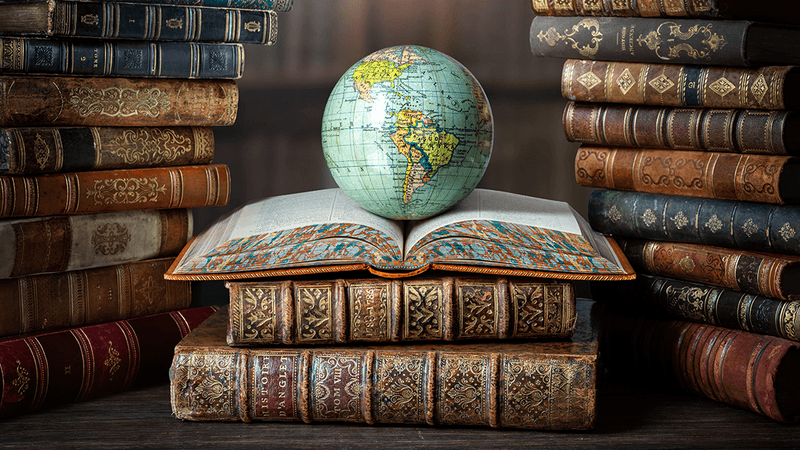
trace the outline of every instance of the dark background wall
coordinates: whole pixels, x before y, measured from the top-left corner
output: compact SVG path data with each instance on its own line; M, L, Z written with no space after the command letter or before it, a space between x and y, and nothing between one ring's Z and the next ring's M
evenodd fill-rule
M561 116L565 102L560 95L560 73L563 61L532 57L528 43L529 29L533 15L529 0L295 0L293 11L279 15L278 41L274 46L246 46L245 76L238 81L240 102L237 121L234 126L215 128L216 162L228 164L232 177L232 195L228 206L194 209L196 233L202 230L222 214L249 201L267 196L336 187L323 158L320 136L322 114L330 91L341 75L358 60L372 52L392 45L413 44L433 48L454 57L472 72L483 86L493 111L495 131L492 159L479 186L568 202L584 217L590 189L579 187L574 180L572 165L577 145L566 141L561 124Z

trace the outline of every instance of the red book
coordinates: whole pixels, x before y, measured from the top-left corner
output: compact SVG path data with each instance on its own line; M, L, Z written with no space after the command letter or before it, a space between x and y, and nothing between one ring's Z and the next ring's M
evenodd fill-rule
M31 411L56 404L80 401L124 391L132 386L158 380L166 381L174 347L182 338L214 312L217 307L202 307L152 315L144 317L70 329L56 332L28 334L0 340L0 417Z

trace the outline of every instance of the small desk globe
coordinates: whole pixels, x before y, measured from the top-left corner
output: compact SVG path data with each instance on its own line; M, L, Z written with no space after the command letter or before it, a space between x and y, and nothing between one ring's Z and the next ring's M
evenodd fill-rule
M473 75L456 60L438 51L419 46L394 46L373 53L360 60L344 73L331 92L324 112L322 128L322 143L325 159L338 186L369 212L391 219L421 219L432 216L455 205L476 187L483 175L490 159L493 141L493 117L483 89Z

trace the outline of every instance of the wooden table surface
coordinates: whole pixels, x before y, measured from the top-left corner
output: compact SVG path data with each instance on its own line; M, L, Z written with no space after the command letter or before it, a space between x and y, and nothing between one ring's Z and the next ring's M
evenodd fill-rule
M598 418L596 428L589 432L551 432L504 429L450 427L382 426L286 423L248 423L184 422L171 416L168 383L102 398L58 407L0 420L0 448L106 448L110 447L163 448L218 448L247 446L257 448L494 448L577 446L586 447L619 447L766 448L800 448L800 425L784 425L753 413L685 393L674 387L652 386L606 373L598 398Z

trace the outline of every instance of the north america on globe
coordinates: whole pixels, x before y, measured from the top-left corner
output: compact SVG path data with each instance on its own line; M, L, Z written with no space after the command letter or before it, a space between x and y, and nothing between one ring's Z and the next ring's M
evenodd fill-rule
M438 213L452 206L472 191L482 177L491 155L493 136L493 121L490 107L481 86L467 69L445 54L421 46L398 46L376 51L354 64L340 79L330 94L323 118L322 141L325 159L337 184L364 208L376 214L393 219L421 219Z

